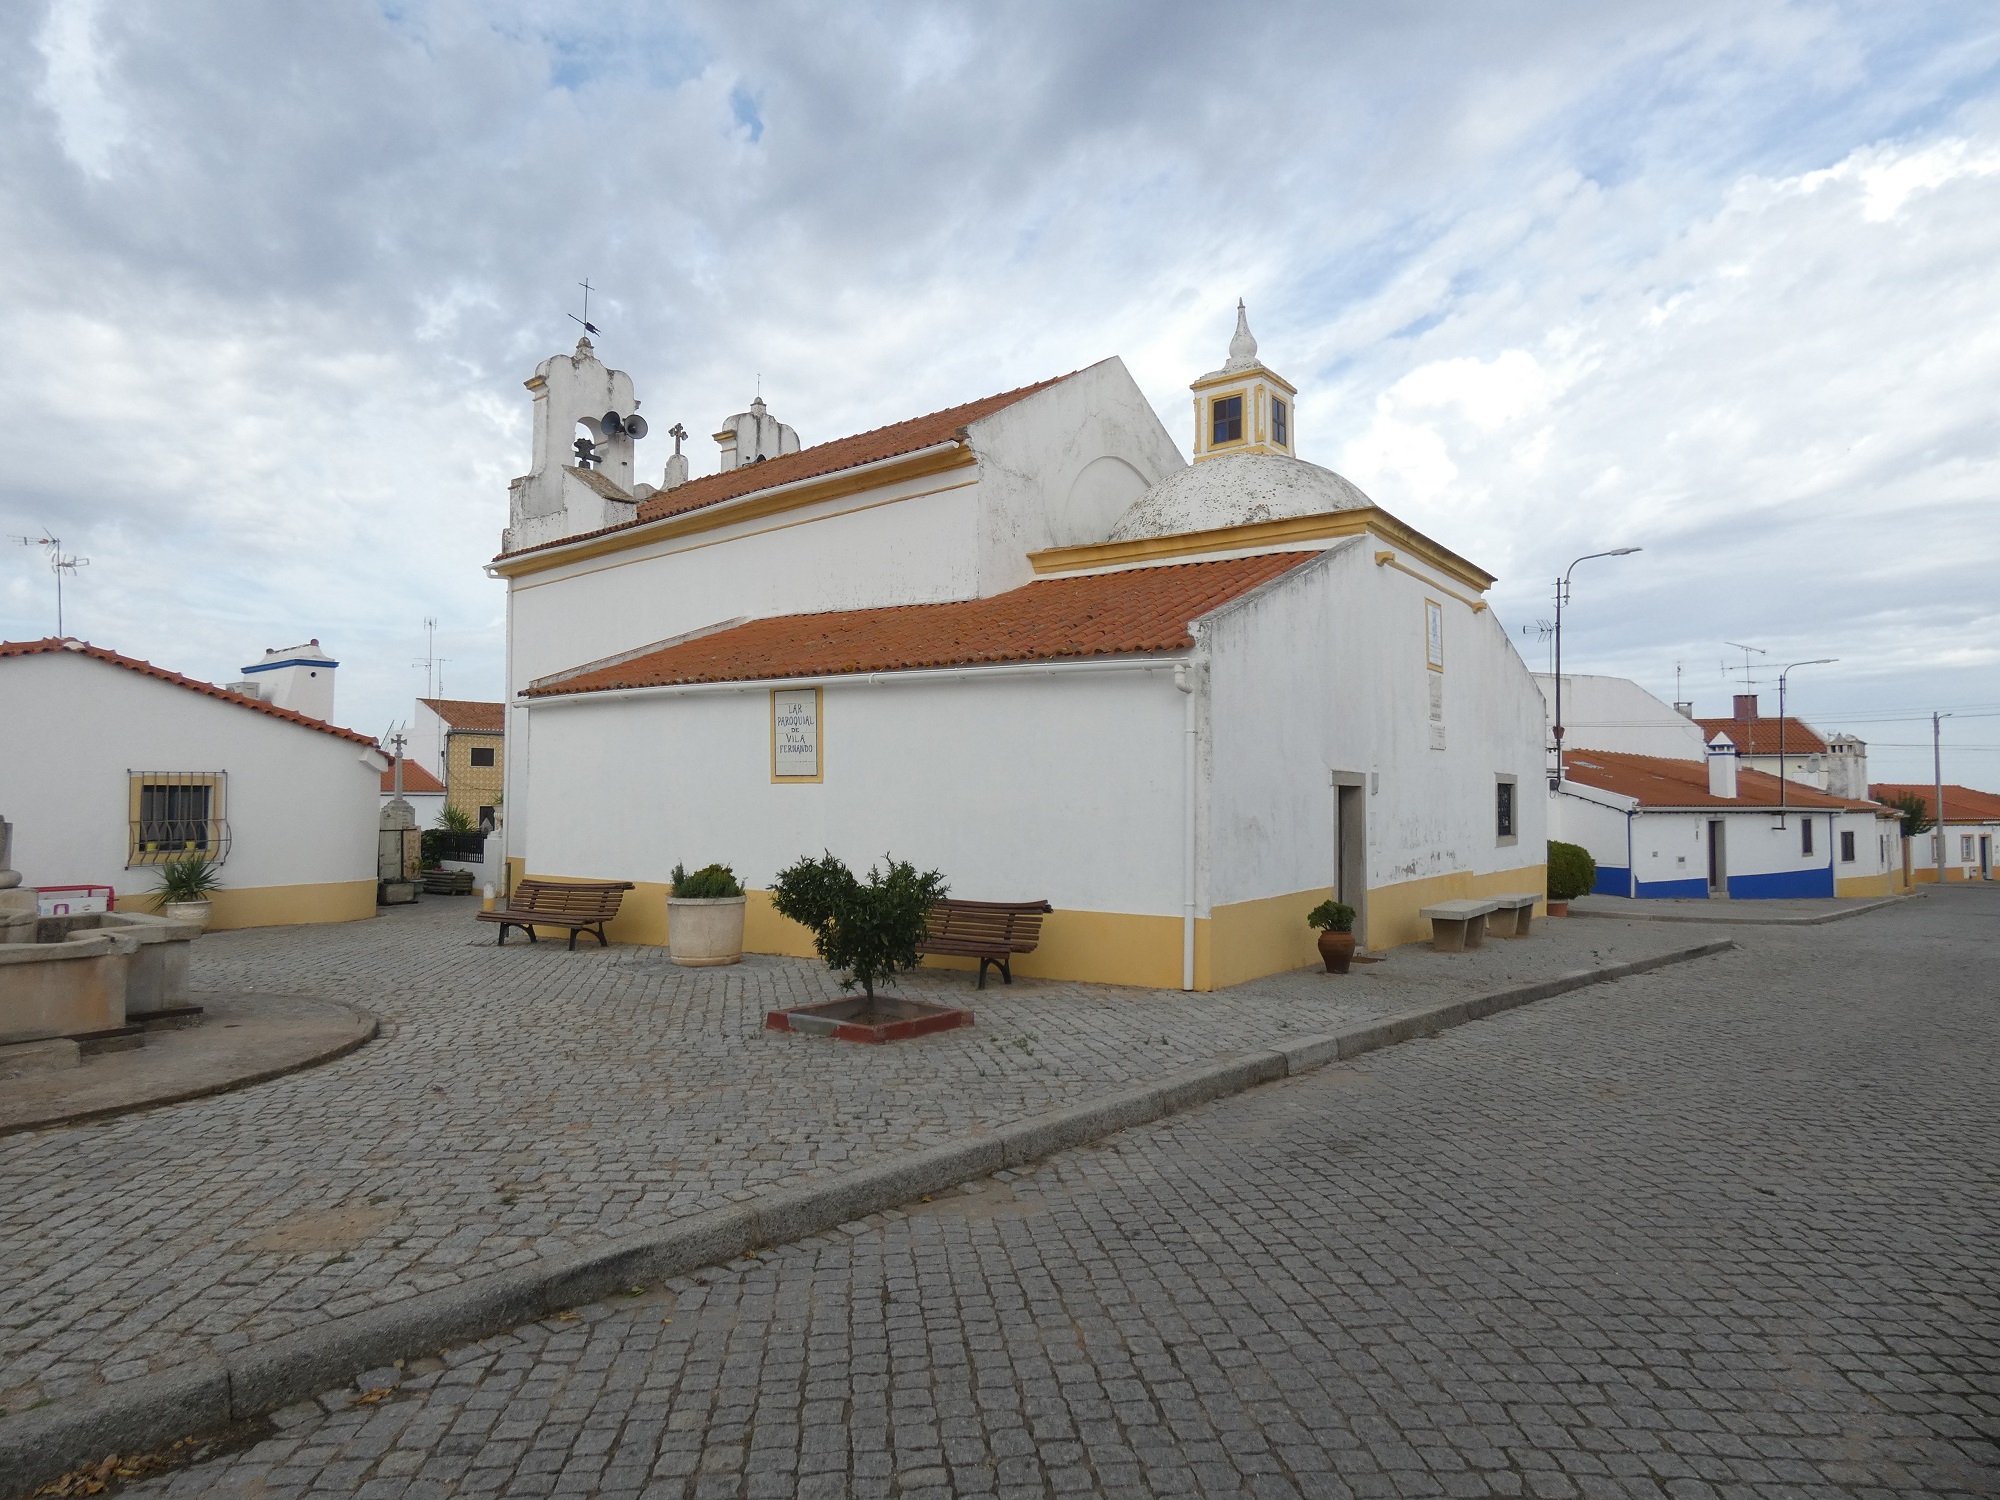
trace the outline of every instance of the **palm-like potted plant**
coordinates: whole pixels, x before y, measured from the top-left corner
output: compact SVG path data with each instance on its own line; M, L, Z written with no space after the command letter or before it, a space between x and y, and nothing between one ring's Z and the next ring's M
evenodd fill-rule
M157 906L160 914L168 919L206 928L212 911L209 895L222 886L215 865L199 852L166 861L159 867L159 884L156 890Z
M1595 886L1596 870L1594 859L1582 846L1551 839L1547 846L1547 912L1550 917L1567 916L1569 901L1590 893Z
M739 963L742 955L747 897L730 867L714 863L690 874L678 862L672 871L668 905L670 959L675 965L691 967L719 966Z
M1319 930L1318 946L1328 973L1347 974L1357 945L1353 929L1356 916L1355 908L1328 898L1307 914L1308 925Z

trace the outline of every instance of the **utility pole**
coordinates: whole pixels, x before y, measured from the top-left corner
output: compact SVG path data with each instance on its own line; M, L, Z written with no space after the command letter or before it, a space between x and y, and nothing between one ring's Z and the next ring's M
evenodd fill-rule
M1788 782L1785 760L1785 708L1786 680L1790 671L1800 666L1824 664L1831 664L1839 659L1813 659L1790 664L1781 671L1779 679L1780 694L1779 701L1778 770L1780 789L1778 824L1781 828L1785 826ZM1831 822L1828 833L1831 839Z
M1574 560L1556 582L1553 657L1555 694L1553 735L1555 743L1555 767L1549 788L1551 795L1559 793L1563 774L1563 750L1564 728L1562 716L1562 611L1570 592L1570 575L1580 562L1597 558L1630 555L1643 549L1636 547L1623 547L1583 556Z
M1934 785L1933 814L1937 877L1938 883L1943 884L1946 845L1945 816L1941 762L1941 713L1933 712Z

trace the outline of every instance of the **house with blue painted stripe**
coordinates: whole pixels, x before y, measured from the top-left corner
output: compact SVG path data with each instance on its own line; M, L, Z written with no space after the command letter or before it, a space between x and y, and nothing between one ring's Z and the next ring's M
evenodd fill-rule
M1551 818L1551 835L1588 848L1598 866L1596 893L1639 898L1732 899L1887 895L1893 893L1900 850L1898 814L1873 802L1840 797L1741 767L1738 749L1726 733L1717 732L1701 760L1582 749L1567 752Z

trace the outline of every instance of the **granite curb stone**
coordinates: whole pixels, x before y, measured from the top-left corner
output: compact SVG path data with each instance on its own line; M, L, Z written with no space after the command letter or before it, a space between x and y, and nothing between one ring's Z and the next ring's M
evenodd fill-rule
M1732 950L1736 943L1723 939L1494 992L1184 1070L1093 1103L1040 1115L983 1135L760 1195L744 1203L700 1213L664 1229L631 1235L325 1322L197 1365L144 1376L0 1420L0 1496L16 1496L109 1452L136 1452L262 1414L337 1387L361 1372L482 1337L632 1286L690 1272L764 1246L788 1242L941 1190L1273 1081L1584 987Z

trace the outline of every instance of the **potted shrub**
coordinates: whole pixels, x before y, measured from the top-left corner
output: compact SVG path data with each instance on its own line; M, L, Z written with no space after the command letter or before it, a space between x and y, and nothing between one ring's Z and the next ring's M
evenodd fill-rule
M813 931L816 950L831 969L848 971L841 988L863 987L865 998L874 1000L876 984L917 966L930 911L949 889L939 871L919 874L912 865L885 855L886 868L872 867L866 882L859 881L844 863L829 852L820 859L804 859L779 873L773 892L775 910Z
M1596 876L1595 861L1588 851L1577 845L1551 839L1547 846L1547 912L1550 917L1567 916L1569 901L1590 893L1594 888Z
M1319 930L1318 945L1328 973L1347 974L1357 944L1352 928L1357 915L1354 908L1329 898L1307 914L1308 925Z
M671 874L671 888L667 899L670 958L674 964L691 968L738 964L742 955L747 897L730 867L715 863L689 874L678 862Z
M159 868L160 881L156 890L157 910L168 919L197 926L205 930L211 916L210 894L221 887L216 868L203 854L196 853L165 861Z

